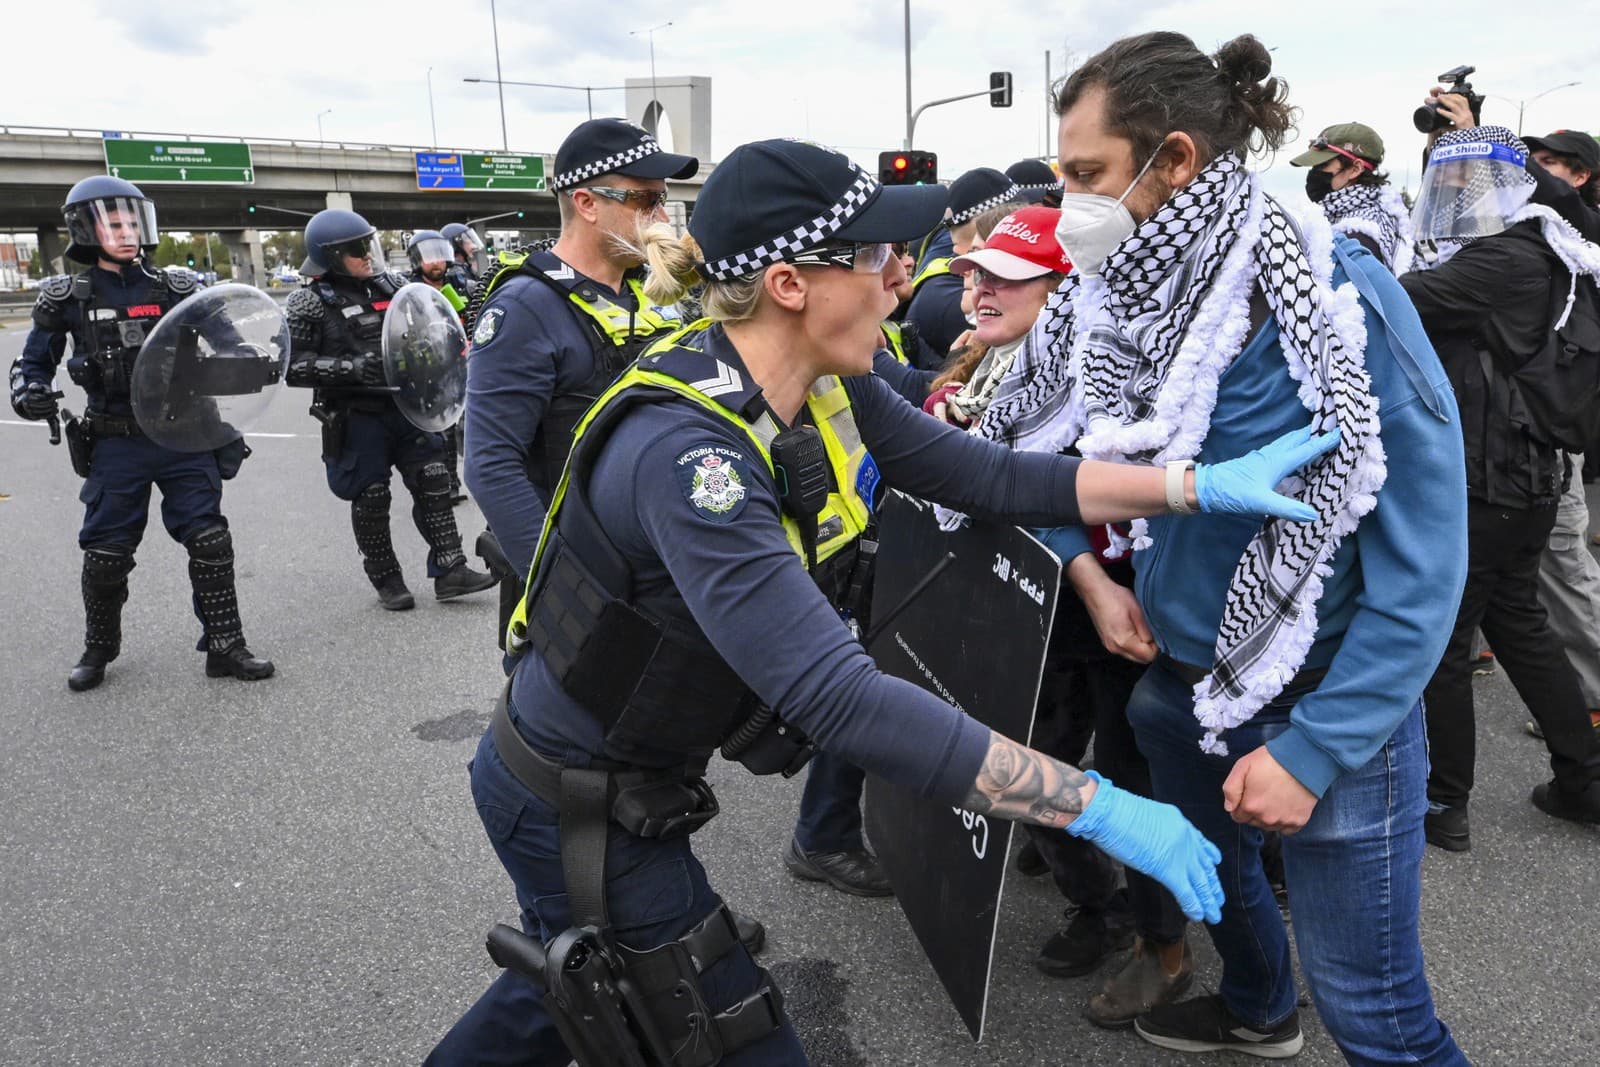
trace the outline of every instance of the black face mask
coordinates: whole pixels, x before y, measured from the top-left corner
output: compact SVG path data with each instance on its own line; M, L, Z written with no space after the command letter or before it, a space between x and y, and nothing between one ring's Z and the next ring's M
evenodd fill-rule
M1314 203L1321 203L1333 190L1333 174L1319 168L1308 171L1305 184L1308 198Z

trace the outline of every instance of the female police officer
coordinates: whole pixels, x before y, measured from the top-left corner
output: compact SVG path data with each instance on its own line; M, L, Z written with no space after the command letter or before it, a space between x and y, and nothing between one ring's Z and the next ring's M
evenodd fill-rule
M903 269L884 243L931 229L945 208L940 187L883 187L842 155L804 142L764 141L736 148L703 185L687 240L659 226L641 237L652 270L647 293L666 304L703 279L705 319L661 340L598 401L582 422L507 642L521 659L471 768L474 798L492 844L515 884L525 929L543 942L585 926L596 928L655 1013L649 1024L675 1063L804 1063L804 1055L768 977L739 945L687 837L716 810L701 774L714 746L765 772L782 768L795 727L824 749L943 803L1067 830L1165 882L1193 919L1219 915L1218 854L1175 811L1011 742L915 686L880 673L828 599L848 573L849 550L868 521L879 479L972 513L1021 523L1098 522L1192 508L1305 518L1305 508L1271 492L1278 480L1332 444L1299 433L1230 464L1168 471L1006 451L924 417L868 372ZM544 990L508 971L435 1049L431 1063L623 1063L591 1008L572 1003L596 988Z

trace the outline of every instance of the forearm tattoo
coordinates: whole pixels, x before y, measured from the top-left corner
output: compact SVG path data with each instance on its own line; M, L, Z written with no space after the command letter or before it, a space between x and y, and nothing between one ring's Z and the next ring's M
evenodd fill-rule
M1079 770L1020 745L997 733L991 732L990 747L964 807L970 811L1063 829L1082 812L1085 802L1082 792L1091 780Z

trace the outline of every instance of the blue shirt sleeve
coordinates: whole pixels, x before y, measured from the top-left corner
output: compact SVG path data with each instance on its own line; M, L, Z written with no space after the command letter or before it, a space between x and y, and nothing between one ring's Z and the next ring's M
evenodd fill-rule
M472 345L468 362L468 388L465 427L465 482L512 565L525 579L546 517L547 504L527 475L528 455L557 385L563 347L551 327L566 324L571 317L537 281L512 279L486 301L479 313L477 336L483 336L485 321L495 321L492 335Z
M749 439L732 426L720 425L677 403L667 413L649 412L658 429L640 448L608 449L595 470L594 485L631 485L640 545L629 545L624 531L617 542L624 551L644 549L660 558L691 615L732 668L760 698L826 750L899 785L947 802L960 802L971 790L989 743L989 729L917 686L881 673L827 602L787 541L770 473Z
M1077 458L1015 451L932 418L902 402L884 381L871 374L845 380L862 438L888 485L974 515L1027 525L1063 525L1079 521L1076 489Z

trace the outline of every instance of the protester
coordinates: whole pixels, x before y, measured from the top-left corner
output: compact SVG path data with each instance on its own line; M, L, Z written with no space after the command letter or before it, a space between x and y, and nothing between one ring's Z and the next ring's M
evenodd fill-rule
M1306 176L1307 198L1320 205L1335 232L1347 235L1368 249L1398 276L1410 269L1415 254L1410 213L1397 191L1389 186L1387 175L1379 170L1384 158L1384 145L1376 131L1359 123L1347 123L1328 127L1310 142L1309 150L1291 160L1293 166L1310 168Z
M1531 417L1528 390L1539 384L1522 373L1574 311L1574 298L1584 299L1583 315L1593 308L1593 285L1579 276L1600 273L1600 252L1546 206L1529 204L1536 183L1527 171L1527 146L1502 127L1450 131L1434 146L1415 211L1418 238L1440 242L1451 252L1442 264L1400 279L1440 354L1461 404L1466 447L1469 563L1466 586L1447 648L1426 693L1430 759L1428 841L1456 852L1470 848L1468 804L1474 776L1475 740L1470 655L1472 632L1478 626L1545 735L1555 780L1534 789L1532 801L1550 816L1600 823L1600 748L1575 674L1552 636L1538 593L1539 562L1552 531L1567 470L1551 427Z
M948 271L951 258L969 252L977 232L976 219L986 211L1018 199L1017 184L998 170L984 167L965 172L951 184L949 211L941 227L923 240L913 281L914 293L902 320L915 326L941 364L969 325L961 307L962 281Z
M1047 307L979 426L980 434L1024 449L1052 452L1075 444L1085 456L1181 464L1268 439L1310 412L1342 432L1341 445L1295 485L1320 511L1313 524L1157 520L1134 524L1136 598L1085 599L1107 644L1155 662L1137 686L1127 711L1159 798L1174 802L1220 847L1228 893L1223 922L1209 931L1224 965L1218 993L1149 1011L1134 1026L1147 1041L1185 1051L1228 1049L1281 1058L1302 1048L1288 938L1260 860L1261 829L1283 830L1301 968L1325 1026L1352 1063L1465 1063L1432 1007L1418 933L1426 767L1420 694L1443 646L1465 571L1462 446L1449 384L1393 275L1317 218L1296 227L1243 164L1249 149L1281 147L1293 114L1265 47L1242 36L1208 57L1179 33L1149 33L1116 42L1071 75L1057 98L1064 195L1059 239L1077 269Z

